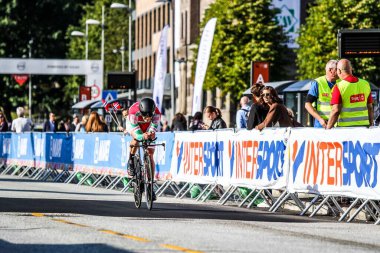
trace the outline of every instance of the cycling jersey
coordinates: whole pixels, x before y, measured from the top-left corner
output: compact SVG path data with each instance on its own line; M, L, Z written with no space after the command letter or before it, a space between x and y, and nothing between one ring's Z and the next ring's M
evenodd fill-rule
M156 106L155 111L155 112L152 118L151 122L144 122L143 117L139 109L139 102L135 102L129 109L129 112L126 124L127 126L128 131L132 136L132 133L134 133L137 140L142 140L143 138L143 133L148 132L157 132L157 129L160 122L161 114L158 108Z

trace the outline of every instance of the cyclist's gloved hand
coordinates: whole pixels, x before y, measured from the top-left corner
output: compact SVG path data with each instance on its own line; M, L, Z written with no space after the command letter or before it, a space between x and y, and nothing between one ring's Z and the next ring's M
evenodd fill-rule
M155 132L150 132L150 139L153 140L156 138Z
M155 132L146 132L142 134L144 135L143 136L144 140L151 140L155 139Z

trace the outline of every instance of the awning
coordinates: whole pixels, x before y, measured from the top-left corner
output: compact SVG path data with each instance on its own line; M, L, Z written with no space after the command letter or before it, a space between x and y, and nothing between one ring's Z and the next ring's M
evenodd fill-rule
M288 81L283 81L271 82L265 83L265 86L270 86L276 89L277 93L282 93L284 89L293 83L297 81L293 80L286 80ZM250 88L243 93L243 95L246 95L251 96Z
M283 90L284 93L289 92L305 92L309 91L311 86L311 82L315 80L313 79L306 79L308 80L304 80L298 81L292 84Z
M77 103L72 106L72 109L86 109L90 108L90 106L100 101L101 100L83 100L85 101L81 101Z
M103 108L103 102L101 101L99 101L97 102L93 104L92 104L90 108L93 109Z

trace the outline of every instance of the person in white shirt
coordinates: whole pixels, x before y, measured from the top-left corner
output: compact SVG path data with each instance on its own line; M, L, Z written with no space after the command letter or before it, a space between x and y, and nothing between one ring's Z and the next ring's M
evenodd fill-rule
M239 129L247 128L247 123L249 114L251 107L249 104L249 99L247 96L243 96L240 101L241 109L237 111L236 118L236 127Z
M18 118L14 120L13 120L11 129L12 131L17 133L28 132L32 131L33 127L34 126L32 122L29 118L25 118L24 115L25 112L23 107L18 107L16 110L16 111Z

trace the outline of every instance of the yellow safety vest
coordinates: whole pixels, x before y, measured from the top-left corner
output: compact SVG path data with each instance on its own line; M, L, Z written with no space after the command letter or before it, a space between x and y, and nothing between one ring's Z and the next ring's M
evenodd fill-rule
M316 105L316 109L318 113L324 120L328 120L330 115L331 109L332 108L330 104L332 96L331 93L331 89L329 86L325 76L318 77L320 78L315 79L318 84L318 99Z
M336 84L340 92L342 99L342 109L339 116L338 120L337 125L341 127L354 126L369 126L369 120L367 104L368 97L371 93L371 89L369 83L363 79L359 79L357 83L351 83L344 80Z

